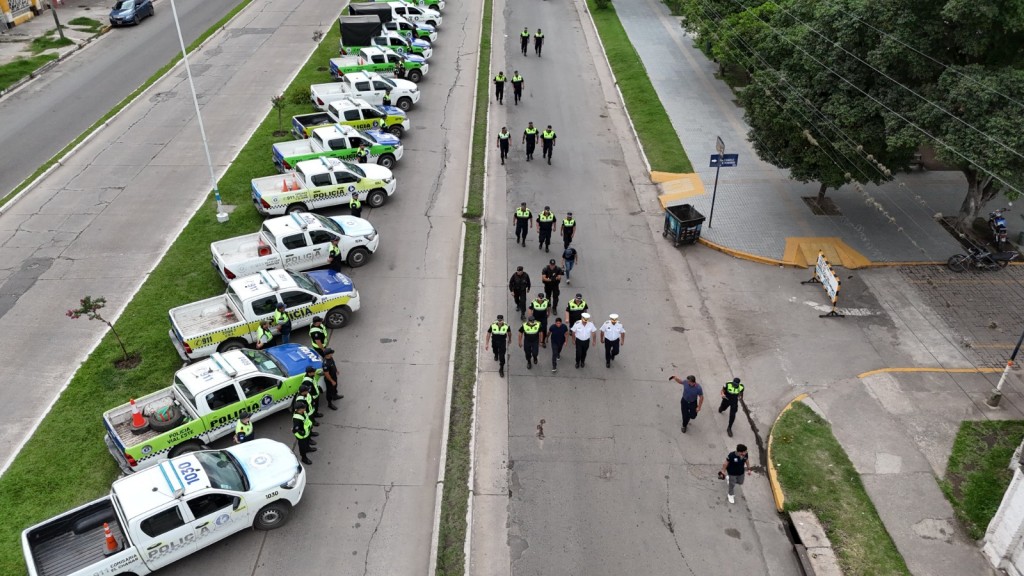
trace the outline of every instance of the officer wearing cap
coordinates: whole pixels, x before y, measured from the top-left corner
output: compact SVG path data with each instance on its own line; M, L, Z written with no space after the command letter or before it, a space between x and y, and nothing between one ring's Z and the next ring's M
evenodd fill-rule
M246 410L239 413L235 428L234 441L237 445L238 444L250 441L254 439L253 426L251 423L251 415Z
M539 249L544 248L545 252L549 252L551 237L553 229L555 225L556 217L550 210L550 206L545 206L543 211L538 215L537 219L539 243Z
M521 319L525 319L527 307L527 295L531 287L531 281L529 276L524 270L523 266L518 266L515 272L511 276L509 280L509 290L516 304L516 310L521 313Z
M304 417L308 418L312 426L318 426L312 414L312 403L311 388L309 384L304 383L299 386L299 391L293 399L292 406L292 410L295 411L297 406L300 404L304 405L307 409ZM313 431L310 435L314 437L319 436L318 432ZM315 445L315 441L313 441L311 445Z
M323 326L323 319L319 316L314 316L308 333L311 343L311 348L322 357L324 356L324 349L326 348L328 336L326 327Z
M320 426L316 419L324 416L319 410L319 399L321 392L320 387L316 381L316 369L312 366L307 366L305 370L305 375L302 381L302 385L308 386L309 390L309 396L310 400L307 402L310 408L310 417L313 421L313 426Z
M546 338L548 318L548 314L551 307L551 304L542 291L537 296L530 304L530 309L532 312L533 318L539 322L541 326L540 337L540 345L546 348Z
M350 215L357 218L361 217L361 201L360 201L357 193L353 193L350 199L349 205L350 211Z
M729 409L729 417L727 431L729 437L733 436L732 428L738 408L739 402L743 397L744 387L741 383L741 378L735 377L730 381L726 382L721 391L721 396L722 400L718 412L721 413Z
M580 320L573 325L570 331L571 337L575 344L576 352L576 368L585 367L585 362L588 350L590 346L596 339L597 328L590 321L590 314L584 312L581 316Z
M606 367L610 368L611 362L619 353L620 346L624 345L625 333L625 329L619 321L619 316L613 313L609 315L609 319L600 327L600 340L605 346L605 351Z
M531 315L527 316L526 320L519 330L518 341L519 348L524 348L528 369L532 369L532 364L538 362L539 346L538 346L541 333L541 324Z
M279 343L284 344L289 343L292 326L291 320L283 303L279 303L272 317L272 321L274 325L278 326L281 339Z
M495 360L499 362L499 376L504 378L504 370L507 353L507 344L508 334L510 327L504 321L503 315L497 315L496 319L485 332L485 352L492 346Z
M262 349L269 346L273 339L273 334L270 328L271 323L269 319L262 319L256 333L256 340L255 345L256 349Z
M576 223L573 217L573 212L567 212L566 217L562 220L560 230L563 237L564 247L562 248L568 248L574 237L576 229Z
M310 438L313 433L311 431L312 421L307 415L308 408L305 402L299 402L294 403L292 419L293 418L292 431L297 440L302 463L310 466L313 462L308 458L307 454L318 450L312 446L316 443Z
M338 410L337 406L333 402L341 399L345 396L338 394L338 372L336 362L333 356L334 352L333 348L326 348L323 352L323 373L324 379L327 385L327 394L328 408L332 410Z
M341 252L339 245L340 238L332 236L328 250L328 268L333 272L341 272L341 268L343 263Z
M588 306L580 293L577 293L574 299L570 301L566 308L565 321L571 327L581 319L583 313L588 311Z
M522 202L519 208L516 209L513 215L513 222L515 227L516 241L524 246L526 245L526 240L529 228L532 228L533 224L531 211L527 207L526 202Z
M560 290L560 282L564 272L562 268L557 265L555 259L550 259L548 265L542 269L541 276L546 296L551 300L552 307L557 309Z

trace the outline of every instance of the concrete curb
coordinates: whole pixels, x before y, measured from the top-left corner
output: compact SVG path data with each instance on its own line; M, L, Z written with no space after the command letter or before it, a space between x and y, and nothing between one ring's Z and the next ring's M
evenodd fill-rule
M783 512L785 500L784 494L778 481L777 473L772 458L772 449L774 429L775 425L788 410L792 407L794 403L802 401L810 395L802 393L789 402L780 412L773 423L772 430L769 434L767 445L767 461L766 465L768 473L769 482L778 513Z
M960 373L977 373L981 374L988 373L1001 373L1006 367L987 367L965 368L946 368L908 367L892 367L872 370L856 375L860 379L882 373L947 373L951 374Z
M729 255L737 258L763 264L783 266L787 266L797 268L805 268L794 263L783 261L733 249L724 246L710 241L702 237L697 242L712 249Z

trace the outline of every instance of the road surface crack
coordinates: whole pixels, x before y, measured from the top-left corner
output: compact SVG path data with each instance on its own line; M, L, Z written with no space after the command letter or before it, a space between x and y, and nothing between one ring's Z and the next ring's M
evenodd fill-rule
M374 539L383 520L384 516L390 497L390 493L394 486L394 482L384 488L385 498L377 523L374 528L374 529L369 538L364 556L364 569L363 576L365 576L368 572L368 567L370 551Z
M666 493L665 507L661 517L662 522L672 535L672 537L683 563L686 569L691 575L696 576L688 562L686 556L681 547L675 529L675 524L672 518L670 499L670 476L665 475Z

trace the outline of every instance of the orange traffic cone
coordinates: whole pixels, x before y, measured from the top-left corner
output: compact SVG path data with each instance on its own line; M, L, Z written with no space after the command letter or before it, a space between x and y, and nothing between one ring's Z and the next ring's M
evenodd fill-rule
M130 426L130 430L135 434L139 434L149 429L149 424L140 411L136 404L134 399L130 399L130 403L132 411L132 420Z
M296 178L293 177L293 179L292 183L293 187L292 190L295 191L299 190L300 188L299 184Z
M121 548L118 542L113 536L108 523L103 523L105 543L105 550L104 555L109 556L119 552Z
M282 192L285 192L289 191L288 183L286 178L282 180Z

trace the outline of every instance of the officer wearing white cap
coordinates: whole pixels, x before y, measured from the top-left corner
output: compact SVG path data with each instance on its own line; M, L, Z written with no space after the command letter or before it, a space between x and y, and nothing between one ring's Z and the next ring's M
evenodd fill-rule
M624 345L625 329L619 321L619 316L613 313L609 315L609 319L600 327L601 336L600 338L605 347L605 353L606 367L610 368L611 362L619 353L621 345Z
M596 341L596 337L597 329L590 320L590 313L583 313L580 320L575 323L571 329L571 336L576 348L576 359L575 364L576 368L584 367L586 358L587 352L592 342Z

